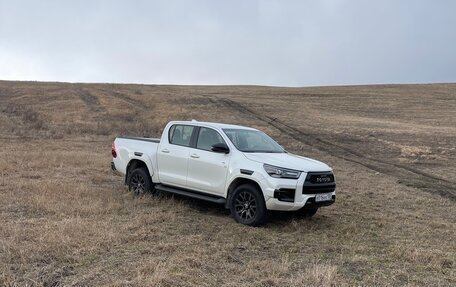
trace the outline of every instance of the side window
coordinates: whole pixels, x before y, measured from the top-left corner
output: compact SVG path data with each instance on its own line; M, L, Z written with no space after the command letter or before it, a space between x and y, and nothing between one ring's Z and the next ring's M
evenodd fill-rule
M197 143L197 148L199 149L206 150L210 151L212 146L215 144L220 143L226 143L218 132L212 129L201 127L199 131Z
M185 146L190 146L191 136L193 132L194 127L193 126L183 125L174 125L170 128L169 133L169 142L172 144L180 145Z

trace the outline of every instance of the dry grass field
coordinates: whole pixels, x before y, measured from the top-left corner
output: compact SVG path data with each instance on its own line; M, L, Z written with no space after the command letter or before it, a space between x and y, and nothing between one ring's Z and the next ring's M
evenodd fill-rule
M309 88L285 88L242 86L169 86L14 82L0 81L0 286L354 286L456 286L456 84L360 86ZM110 145L117 134L158 137L166 121L195 119L246 125L262 129L275 138L290 151L322 160L334 168L338 181L337 204L321 209L313 219L300 219L288 213L271 213L269 224L259 229L238 225L222 207L180 197L147 195L137 198L127 191L122 178L110 172Z

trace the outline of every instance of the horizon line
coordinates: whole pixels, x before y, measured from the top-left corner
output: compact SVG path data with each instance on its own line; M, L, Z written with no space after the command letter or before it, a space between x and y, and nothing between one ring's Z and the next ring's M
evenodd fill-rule
M68 81L26 80L6 80L0 79L0 82L10 82L33 83L47 83L66 84L107 85L122 85L155 86L190 86L213 87L226 87L230 86L247 87L258 87L281 88L303 88L338 87L346 87L369 86L384 86L427 85L452 85L456 84L456 82L429 82L419 83L415 82L405 83L382 83L352 84L319 85L297 86L282 86L278 85L256 84L187 84L165 83L149 83L127 82L83 82L85 81L77 82Z

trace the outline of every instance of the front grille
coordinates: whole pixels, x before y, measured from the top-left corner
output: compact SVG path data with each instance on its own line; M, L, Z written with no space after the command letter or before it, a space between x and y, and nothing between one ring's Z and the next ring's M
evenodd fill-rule
M329 193L334 191L336 187L335 179L332 172L309 172L306 177L303 187L302 194L310 194Z
M334 181L334 175L331 173L309 173L306 179L307 180L311 183L315 184L318 183L333 183Z

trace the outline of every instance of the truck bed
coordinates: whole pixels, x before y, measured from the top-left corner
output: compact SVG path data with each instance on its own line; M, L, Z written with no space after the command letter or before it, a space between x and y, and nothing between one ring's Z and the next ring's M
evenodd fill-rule
M114 166L116 170L122 174L126 174L127 170L127 166L129 162L133 159L138 159L144 162L148 166L151 176L154 176L154 171L157 164L156 155L157 150L161 139L155 138L136 137L124 136L120 136L115 139L113 147L116 151L117 156L113 160Z
M138 140L142 141L158 143L160 142L160 138L152 138L138 137L124 136L120 136L116 138L127 139Z

